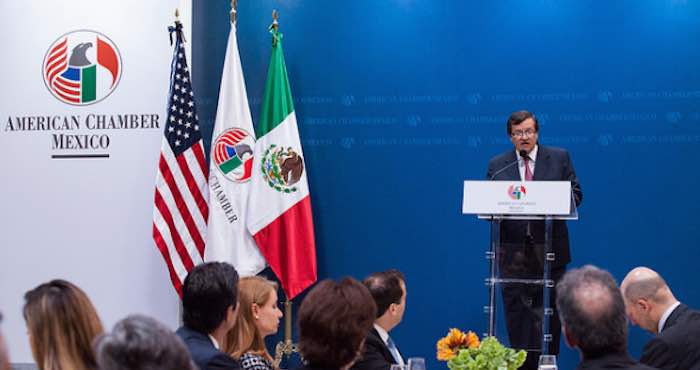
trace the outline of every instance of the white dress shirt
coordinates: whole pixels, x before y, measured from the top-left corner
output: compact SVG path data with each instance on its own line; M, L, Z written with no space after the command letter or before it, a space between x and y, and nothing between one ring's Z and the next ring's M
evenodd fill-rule
M535 145L534 147L528 155L529 158L528 165L534 178L535 165L537 156L538 149L538 145ZM518 161L518 167L520 175L521 180L525 182L525 162L516 150L516 157Z
M217 340L210 334L208 334L208 336L212 342L214 346L217 350L220 350L220 346Z

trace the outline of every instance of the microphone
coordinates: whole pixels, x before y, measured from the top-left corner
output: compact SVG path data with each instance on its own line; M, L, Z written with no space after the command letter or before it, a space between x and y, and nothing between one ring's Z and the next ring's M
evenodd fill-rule
M498 175L511 167L519 162L516 157L516 160L508 164L494 173L489 179L489 181L492 181ZM528 153L524 150L520 150L519 153L521 158L523 158L527 157Z

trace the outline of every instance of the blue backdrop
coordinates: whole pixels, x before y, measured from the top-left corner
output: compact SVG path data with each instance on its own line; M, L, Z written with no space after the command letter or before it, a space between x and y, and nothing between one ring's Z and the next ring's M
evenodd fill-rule
M445 368L435 360L435 342L451 327L485 331L486 273L487 224L460 213L463 179L483 179L489 158L510 148L505 126L506 119L513 110L528 109L539 115L541 143L569 149L585 194L579 221L570 224L573 266L591 263L610 270L620 282L630 268L646 264L663 274L680 300L699 307L700 293L696 288L700 231L696 217L700 210L696 188L700 175L696 168L700 150L700 2L680 0L633 0L619 1L533 0L463 1L405 0L305 1L239 0L238 39L253 117L257 123L269 58L271 9L279 9L287 63L308 169L317 239L319 278L350 276L361 278L374 271L395 267L407 274L408 304L404 322L392 332L404 355L425 357L431 369ZM193 48L193 80L201 121L211 136L228 30L229 1L194 1ZM634 327L630 337L630 352L636 357L649 335ZM578 361L578 353L563 346L559 368L572 369Z

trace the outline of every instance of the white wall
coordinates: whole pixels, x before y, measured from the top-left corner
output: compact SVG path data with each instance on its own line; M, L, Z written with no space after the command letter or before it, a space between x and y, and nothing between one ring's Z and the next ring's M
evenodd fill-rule
M107 330L119 319L130 313L141 313L153 316L175 329L178 322L178 298L170 282L165 265L151 238L152 208L156 162L159 152L168 89L169 67L172 50L166 29L172 22L178 0L158 1L123 0L119 1L74 0L69 2L50 2L39 0L1 1L0 44L3 48L0 69L3 87L0 91L0 289L0 309L6 317L2 324L13 362L32 362L21 311L24 292L52 278L64 278L82 287L91 298ZM42 75L43 59L50 45L62 34L78 29L95 30L108 36L118 47L122 61L121 81L112 94L100 102L86 106L72 106L59 101L47 90ZM82 121L89 114L159 114L161 128L117 130L71 130L65 134L104 134L110 137L108 149L90 150L52 150L52 135L59 131L13 131L8 129L8 118L33 116L79 116ZM51 154L70 154L91 153L109 154L109 159L51 159Z

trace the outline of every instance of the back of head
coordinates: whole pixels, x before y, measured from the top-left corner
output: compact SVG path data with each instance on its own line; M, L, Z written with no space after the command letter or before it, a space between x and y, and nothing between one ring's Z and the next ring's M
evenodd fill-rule
M234 267L227 263L221 262L209 262L197 266L191 270L185 279L182 292L183 320L185 326L202 333L211 333L225 320L228 307L232 305L235 310L238 297L238 275Z
M362 344L371 327L376 316L376 307L372 298L366 287L353 278L345 278L338 282L328 279L321 282L310 291L303 301L298 314L299 336L299 350L306 361L316 367L339 369L352 364L360 353Z
M625 353L627 346L627 324L623 299L615 281L611 274L594 266L587 265L579 269L574 269L567 272L557 285L557 306L568 337L572 338L585 357L595 357L609 353Z
M92 369L96 367L92 346L92 340L104 330L94 307L87 296L80 288L64 280L53 280L28 291L25 295L25 303L23 311L30 339L33 356L40 370L63 369L70 369L77 370Z
M624 298L633 302L639 299L645 299L660 305L673 303L675 298L665 280L655 271L646 267L636 267L628 273L621 285L621 288Z
M265 346L264 339L262 335L255 324L255 319L252 308L253 303L261 307L266 303L277 289L276 283L259 276L251 276L242 278L239 283L239 303L240 305L239 314L233 329L228 332L226 352L237 358L248 352L253 352L264 356L272 360Z
M170 330L162 324L152 318L140 315L133 315L119 321L114 327L111 333L102 336L97 342L95 348L97 364L100 370L194 370L195 368L189 356L189 352L181 340Z
M404 293L401 285L405 282L405 277L400 271L392 269L392 270L374 273L368 276L363 283L368 289L374 300L377 307L377 317L382 317L392 303L397 304L401 302Z

